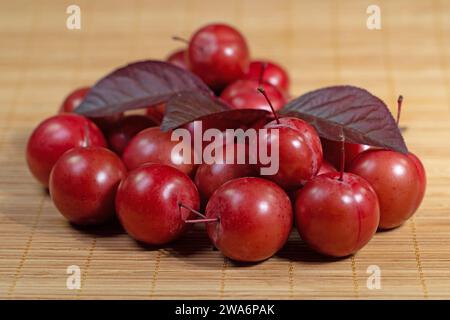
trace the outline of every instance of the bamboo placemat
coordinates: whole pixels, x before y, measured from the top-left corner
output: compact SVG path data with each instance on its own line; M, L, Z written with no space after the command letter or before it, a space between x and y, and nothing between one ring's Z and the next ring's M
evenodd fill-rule
M450 1L375 1L381 8L382 30L367 30L367 7L374 1L299 1L295 0L171 1L164 0L148 1L76 1L81 8L81 30L67 30L66 25L66 9L73 1L12 1L0 0L0 298L133 298L146 299L177 298L407 298L450 298L450 36ZM57 213L48 196L31 177L26 168L24 152L27 137L39 121L55 113L64 96L75 87L89 84L116 67L134 60L163 57L180 45L169 38L174 35L186 37L200 25L214 21L226 21L239 27L247 37L254 57L266 57L285 64L292 77L294 95L322 86L337 84L352 84L364 87L385 100L394 110L397 94L406 96L401 124L408 127L405 136L410 149L420 156L426 166L428 177L427 196L415 217L399 229L377 234L371 242L354 257L341 260L325 260L309 251L294 232L282 251L270 260L256 265L237 265L213 251L203 230L198 228L173 245L161 250L140 247L116 226L93 230L83 230L72 227ZM81 271L81 289L72 291L67 288L67 266L77 265ZM381 289L370 290L367 286L368 268L374 265L381 269Z

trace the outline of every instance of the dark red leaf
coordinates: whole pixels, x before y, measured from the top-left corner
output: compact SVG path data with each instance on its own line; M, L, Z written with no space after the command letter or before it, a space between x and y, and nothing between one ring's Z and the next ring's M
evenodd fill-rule
M265 110L249 109L230 109L228 105L218 98L197 92L181 93L176 95L170 99L166 106L164 118L160 128L164 131L176 128L196 120L206 121L209 127L213 127L222 130L229 128L237 128L243 126L252 124L258 120L267 116L269 112Z
M202 92L208 95L213 95L212 91L194 74L166 62L149 60L147 61L135 62L112 72L97 82L92 88L85 99L75 111L80 114L92 117L105 116L121 112L132 109L142 108L168 101L173 95L182 92L190 92L197 91Z
M407 150L405 143L397 124L384 102L364 89L352 86L333 86L309 92L289 102L279 113L283 115L295 116L305 120L314 126L321 137L331 140L340 141L340 137L342 130L345 136L345 140L349 142L369 145L386 148L405 153Z

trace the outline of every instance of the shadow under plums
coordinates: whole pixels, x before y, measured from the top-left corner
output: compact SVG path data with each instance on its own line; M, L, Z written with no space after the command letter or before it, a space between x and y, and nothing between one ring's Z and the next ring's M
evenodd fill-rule
M261 264L270 259L270 258L267 259L262 261L254 262L245 262L235 261L228 258L226 258L228 263L229 264L233 267L244 269L247 268Z
M405 222L401 225L393 228L387 229L377 229L376 234L388 234L395 231L400 229L404 226L406 222Z
M215 251L213 246L208 236L204 225L196 224L184 235L180 238L166 246L165 245L165 249L175 256L185 257L200 253L201 252L211 252Z
M279 258L295 262L316 263L318 262L323 263L330 263L340 261L349 258L350 256L341 258L329 257L318 253L309 248L303 240L298 236L293 234L297 231L293 230L288 241L285 245L276 255Z
M115 218L105 224L97 226L82 226L71 223L68 223L72 228L82 233L99 238L106 237L112 237L120 235L125 234L125 231L120 223L117 218Z

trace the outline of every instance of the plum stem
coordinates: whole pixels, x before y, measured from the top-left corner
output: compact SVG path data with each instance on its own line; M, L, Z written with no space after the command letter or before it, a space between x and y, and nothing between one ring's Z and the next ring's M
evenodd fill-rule
M200 212L180 202L178 202L179 209L180 208L184 208L201 217L202 218L206 219L206 216Z
M399 124L401 112L402 107L403 97L402 95L399 95L397 102L397 120L396 118L397 127Z
M206 219L202 219L186 220L183 222L187 223L205 223L218 222L219 219L217 218L204 218Z
M261 70L259 76L258 83L259 87L261 87L263 83L263 80L264 76L267 66L267 62L263 62L261 66Z
M83 147L89 147L91 143L90 142L89 128L88 123L85 123L84 126L84 132Z
M177 41L184 43L189 47L191 45L190 41L184 38L177 36L172 36L172 40ZM197 45L193 48L197 51L204 52L204 48Z
M179 41L189 45L189 40L186 39L178 36L172 36L172 40L177 41Z
M343 177L345 165L345 137L343 129L342 128L341 137L341 151L340 168L340 172L339 181L343 181Z
M180 202L178 202L179 209L184 208L197 215L201 217L201 219L188 219L183 222L188 223L192 223L190 224L197 223L206 223L215 222L219 221L219 218L207 218L205 215L198 211Z
M278 124L280 124L280 121L278 116L274 109L272 104L270 100L267 95L266 91L262 87L258 87L258 89L257 89L264 97L269 105L277 123Z

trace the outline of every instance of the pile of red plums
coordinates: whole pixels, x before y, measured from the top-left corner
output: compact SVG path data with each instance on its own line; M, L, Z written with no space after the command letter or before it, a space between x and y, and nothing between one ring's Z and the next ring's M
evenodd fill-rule
M321 139L312 125L298 118L274 116L258 126L265 129L277 128L279 137L279 170L273 175L259 175L261 164L184 164L171 152L177 141L171 141L171 132L162 132L159 127L165 105L148 108L145 114L125 113L99 118L89 118L73 113L89 91L89 87L75 90L66 98L57 114L39 124L29 139L26 154L29 169L38 181L48 189L55 206L71 223L79 225L99 225L117 217L128 234L136 240L149 245L164 245L179 238L195 223L203 223L214 246L226 256L236 261L253 262L265 260L282 248L287 241L294 223L301 237L313 250L328 256L343 257L353 254L366 245L378 229L390 229L400 226L417 210L424 196L426 185L425 170L419 159L411 153L405 154L385 149ZM280 109L289 99L289 76L281 66L273 62L250 59L248 45L239 31L225 24L210 24L198 30L187 43L187 48L169 55L168 61L197 75L222 99L233 108Z

